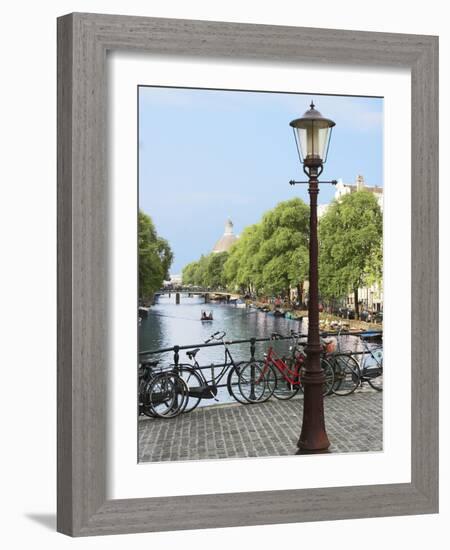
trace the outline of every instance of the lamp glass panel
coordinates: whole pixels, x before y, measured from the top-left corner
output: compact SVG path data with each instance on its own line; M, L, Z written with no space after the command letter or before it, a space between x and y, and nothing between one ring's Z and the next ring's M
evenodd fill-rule
M330 129L327 123L323 121L302 121L301 127L296 127L298 142L300 149L301 156L303 159L310 158L318 158L324 160L324 155L326 152L330 133Z

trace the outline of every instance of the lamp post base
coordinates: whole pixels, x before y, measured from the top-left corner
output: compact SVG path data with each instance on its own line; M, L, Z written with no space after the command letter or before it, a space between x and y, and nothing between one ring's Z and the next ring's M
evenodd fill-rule
M321 450L316 449L312 450L301 448L299 448L295 454L296 455L303 455L322 454L328 454L331 452L328 448L320 449Z
M299 454L312 454L327 453L330 443L326 432L325 425L324 405L323 396L323 385L325 381L325 375L323 370L320 365L320 345L307 345L307 356L306 371L303 377L304 391L303 416L301 433L297 445L299 449Z

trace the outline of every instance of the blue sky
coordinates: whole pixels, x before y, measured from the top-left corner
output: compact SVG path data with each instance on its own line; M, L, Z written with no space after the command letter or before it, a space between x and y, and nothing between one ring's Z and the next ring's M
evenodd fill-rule
M281 201L298 196L308 203L307 187L302 185L292 187L288 183L290 179L305 179L298 158L293 135L288 123L307 111L312 98L321 113L336 122L322 179L326 180L342 178L345 183L353 183L358 174L363 174L368 185L383 185L383 100L379 98L229 91L170 88L139 87L139 204L141 209L152 217L159 234L169 241L175 256L171 274L180 273L184 265L209 252L223 232L226 219L231 217L236 235L246 226L258 222L263 213ZM325 184L320 187L319 204L331 202L335 188Z

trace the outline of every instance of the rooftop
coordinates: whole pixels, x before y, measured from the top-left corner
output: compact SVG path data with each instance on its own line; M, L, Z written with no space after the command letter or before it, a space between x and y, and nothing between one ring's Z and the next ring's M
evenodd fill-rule
M238 238L233 232L233 223L229 218L226 222L223 236L218 240L213 248L212 253L219 253L227 251Z

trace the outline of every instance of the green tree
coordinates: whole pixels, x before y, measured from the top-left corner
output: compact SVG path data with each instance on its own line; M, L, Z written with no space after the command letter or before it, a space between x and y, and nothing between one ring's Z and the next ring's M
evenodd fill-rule
M261 287L262 281L257 258L261 243L261 224L255 224L245 228L237 242L235 242L229 251L228 257L224 265L224 279L229 288L238 288L243 293L249 293L256 292Z
M224 288L226 285L223 269L228 257L228 252L224 252L216 253L211 253L208 257L208 261L206 266L205 285L207 287L218 290Z
M198 263L199 262L195 261L188 264L183 268L182 273L182 280L183 284L190 285L195 285L196 276L196 272L198 268Z
M173 260L173 254L167 241L158 236L153 222L149 216L141 211L139 211L138 222L138 244L139 266L139 296L143 299L147 299L151 297L155 291L161 287L164 280L169 277L169 270Z
M195 272L194 279L194 283L196 286L205 287L207 286L207 281L208 265L209 259L207 255L201 255L200 259L198 260L197 265Z
M376 199L372 193L364 190L346 195L339 201L334 201L320 221L319 228L320 253L319 258L319 286L322 297L331 299L344 297L351 291L354 295L356 317L359 318L359 305L358 288L377 282L381 282L382 276L382 214Z
M246 227L239 238L232 246L228 252L217 254L213 253L187 265L183 270L183 282L213 288L228 288L232 290L238 289L242 293L258 294L262 292L275 293L282 293L289 299L291 286L298 286L300 298L302 283L307 277L308 263L309 208L298 198L280 203L264 215L260 223Z
M290 295L290 288L296 286L301 294L302 283L307 277L309 264L308 259L309 208L301 199L297 198L279 203L276 207L264 215L261 224L261 245L256 258L256 264L262 275L262 286L266 292L283 294L289 301Z
M188 284L216 289L220 289L226 286L224 275L224 265L228 257L228 252L224 252L220 253L212 253L206 256L202 255L198 261L191 262L184 267L182 271L182 278L183 284Z

